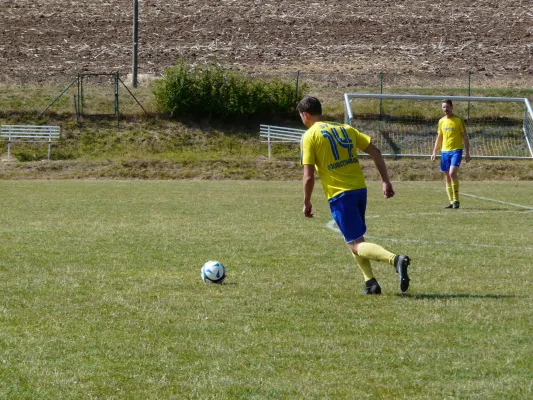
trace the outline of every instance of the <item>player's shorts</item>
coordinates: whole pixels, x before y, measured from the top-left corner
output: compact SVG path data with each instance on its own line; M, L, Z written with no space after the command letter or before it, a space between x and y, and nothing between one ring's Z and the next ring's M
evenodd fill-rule
M348 191L342 193L329 200L331 213L346 242L349 243L363 237L366 232L365 215L367 200L367 188Z
M446 151L442 152L441 156L440 169L441 172L449 172L451 166L460 167L463 152L462 148L458 150Z

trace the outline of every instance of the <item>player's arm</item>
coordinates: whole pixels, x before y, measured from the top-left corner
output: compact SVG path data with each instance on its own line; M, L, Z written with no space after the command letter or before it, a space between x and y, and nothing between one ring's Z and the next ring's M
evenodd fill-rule
M304 188L304 203L303 212L305 217L309 218L313 218L312 208L311 197L314 187L314 181L315 183L314 174L314 165L306 164L304 166L303 184Z
M470 153L470 145L468 136L465 130L464 132L463 130L462 135L464 145L465 155L465 161L468 162L469 162L471 158Z
M371 156L381 177L383 194L385 198L389 198L394 196L394 191L391 182L390 182L386 165L380 149L376 147L373 143L370 143L364 151Z
M441 147L442 143L442 135L439 133L437 133L437 135L434 146L433 152L431 156L431 159L433 162L436 158L436 154L439 148Z

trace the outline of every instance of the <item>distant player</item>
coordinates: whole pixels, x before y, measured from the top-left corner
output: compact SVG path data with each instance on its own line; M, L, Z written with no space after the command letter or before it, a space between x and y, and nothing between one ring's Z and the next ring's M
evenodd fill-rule
M386 165L379 149L371 142L371 138L348 125L331 122L322 121L322 109L320 101L315 97L306 97L298 104L297 109L304 124L308 129L302 137L301 159L304 169L303 183L304 187L304 203L303 212L306 218L313 217L311 198L315 181L314 172L317 171L330 206L331 213L364 276L365 282L364 294L381 294L381 288L373 273L370 260L380 261L394 266L399 277L401 292L408 290L410 280L407 271L410 261L408 256L394 254L376 244L366 242L363 236L366 232L365 215L367 199L367 190L363 173L358 158L357 149L368 153L372 158L381 176L383 194L385 198L393 197L395 193L388 176Z
M459 189L458 170L461 163L464 147L465 155L465 161L469 162L471 158L469 150L470 146L464 123L462 119L453 114L453 105L451 99L445 99L442 103L442 109L445 115L439 120L438 127L438 131L432 155L430 160L435 160L438 149L442 144L440 170L445 173L446 179L446 189L450 203L444 208L452 209L458 209L460 205L459 198Z

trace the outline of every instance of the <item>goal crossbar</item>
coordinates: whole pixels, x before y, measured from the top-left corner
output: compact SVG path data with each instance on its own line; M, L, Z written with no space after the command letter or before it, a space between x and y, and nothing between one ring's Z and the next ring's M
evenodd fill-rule
M349 93L344 93L345 123L350 124L356 119L357 115L352 108L352 102L356 99L398 100L417 100L440 101L444 98L450 99L457 102L461 101L470 103L477 102L502 102L523 104L524 110L524 117L522 126L523 136L523 144L526 149L522 155L507 155L503 154L487 155L476 155L474 151L471 156L481 158L533 158L533 145L532 141L533 131L533 109L528 98L506 97L455 96L415 95L389 94ZM418 152L402 151L398 150L383 154L387 156L404 157L422 157L430 155L426 145L424 149ZM387 133L387 139L390 140L389 134ZM436 135L436 125L434 131Z

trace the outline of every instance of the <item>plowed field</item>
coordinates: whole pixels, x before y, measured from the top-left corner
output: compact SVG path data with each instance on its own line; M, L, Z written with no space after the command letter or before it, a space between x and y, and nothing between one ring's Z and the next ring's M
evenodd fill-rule
M436 78L471 72L490 77L500 74L526 81L533 81L533 4L531 0L438 1L418 0L375 1L365 0L330 0L313 2L298 0L221 0L217 1L195 0L172 1L156 0L140 0L139 74L158 74L181 56L200 62L216 60L224 65L248 71L282 72L299 70L316 73L363 73L378 71L402 74L426 74ZM0 0L0 83L67 81L80 72L120 72L122 76L131 72L133 0Z

